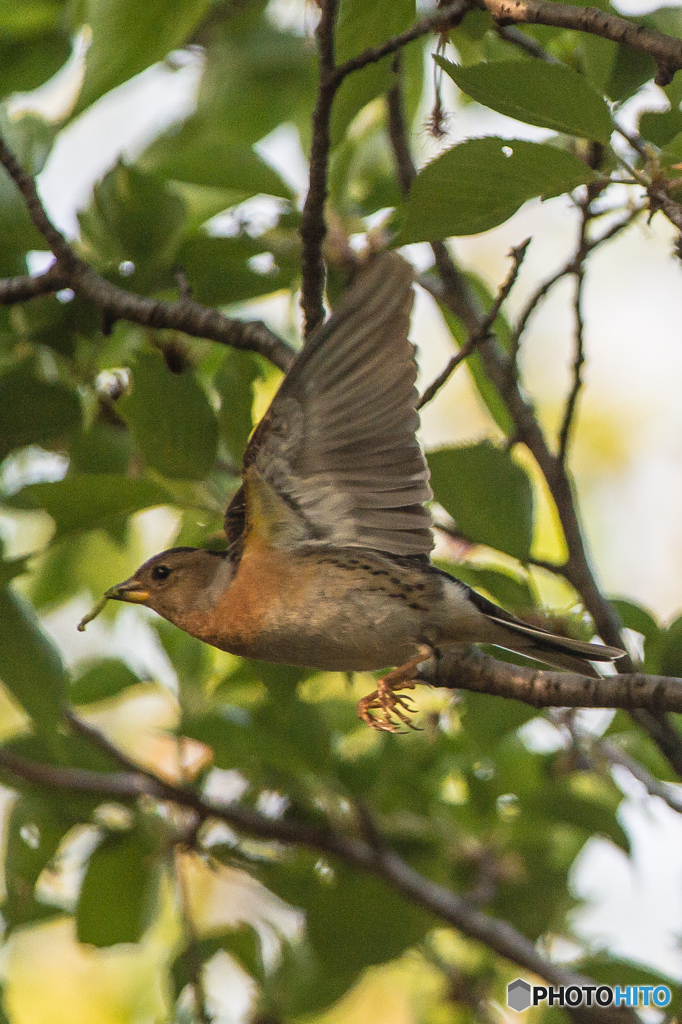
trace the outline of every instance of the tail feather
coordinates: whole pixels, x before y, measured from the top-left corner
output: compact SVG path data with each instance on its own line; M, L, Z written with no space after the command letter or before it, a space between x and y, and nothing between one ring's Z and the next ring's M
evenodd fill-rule
M584 675L599 677L599 673L591 666L589 662L611 662L623 656L625 652L616 648L577 640L552 634L547 631L522 623L511 616L507 617L489 616L489 621L499 627L501 636L492 642L526 655Z

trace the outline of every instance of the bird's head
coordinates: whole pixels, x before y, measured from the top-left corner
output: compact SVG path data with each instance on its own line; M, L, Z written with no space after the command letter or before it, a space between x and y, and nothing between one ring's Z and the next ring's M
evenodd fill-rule
M144 605L154 610L168 620L186 629L187 618L191 613L211 610L231 581L232 565L225 552L182 547L168 550L156 555L143 564L131 577L107 590L97 608L80 622L79 629L83 629L88 622L97 615L108 599Z

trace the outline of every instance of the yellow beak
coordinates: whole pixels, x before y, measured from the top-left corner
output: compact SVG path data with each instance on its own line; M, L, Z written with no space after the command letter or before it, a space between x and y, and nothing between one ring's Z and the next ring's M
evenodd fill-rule
M145 603L149 597L149 591L143 588L139 582L133 577L111 588L104 594L104 598L134 603Z

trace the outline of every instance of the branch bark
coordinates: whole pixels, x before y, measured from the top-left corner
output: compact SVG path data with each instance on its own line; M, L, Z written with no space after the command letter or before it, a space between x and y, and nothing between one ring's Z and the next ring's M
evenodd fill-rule
M451 648L444 650L439 659L431 659L420 667L420 679L435 686L461 689L519 700L536 708L555 707L645 709L652 712L682 712L682 679L631 672L598 678L571 672L544 670L499 661L474 647L463 649Z
M479 0L480 6L489 11L497 23L503 26L522 23L548 25L597 35L648 54L657 64L656 84L663 86L669 84L676 71L682 67L682 41L658 31L649 29L622 18L591 7L581 7L549 0Z

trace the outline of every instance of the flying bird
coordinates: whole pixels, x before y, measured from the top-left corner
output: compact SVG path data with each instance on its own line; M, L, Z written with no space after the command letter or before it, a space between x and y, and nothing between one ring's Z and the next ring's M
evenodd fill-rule
M329 319L308 338L250 440L243 459L243 483L228 506L225 518L226 550L216 551L183 547L163 551L143 564L130 578L108 590L103 598L146 605L186 632L218 648L244 657L323 670L362 671L398 666L378 681L376 690L358 702L359 718L377 729L396 730L395 719L409 725L406 698L395 692L414 687L419 665L446 645L484 642L587 675L599 675L589 662L613 661L624 653L618 649L562 637L521 621L431 563L432 522L425 504L432 496L427 462L414 434L418 425L415 357L408 335L413 298L413 270L399 254L384 251L366 261Z

